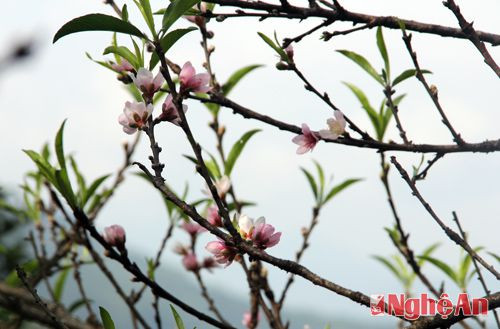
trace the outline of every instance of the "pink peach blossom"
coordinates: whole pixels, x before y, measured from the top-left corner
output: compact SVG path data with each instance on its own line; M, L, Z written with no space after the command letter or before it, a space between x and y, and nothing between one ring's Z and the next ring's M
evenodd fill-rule
M289 61L289 62L293 62L294 52L294 50L292 44L290 44L284 49L286 54L287 54Z
M217 263L226 265L226 267L230 265L234 259L236 255L236 249L230 246L227 246L225 242L221 240L217 241L213 241L206 244L206 250L214 255L214 258Z
M146 105L144 102L132 102L126 102L125 107L122 114L118 118L119 123L123 126L123 131L128 134L134 134L137 130L147 126L148 120L153 110L153 105L151 104Z
M330 118L327 120L327 124L329 128L330 129L320 130L319 133L322 138L323 138L335 140L336 139L343 134L344 134L346 125L346 121L341 111L336 110L334 113L335 118Z
M122 226L118 225L115 224L104 228L104 239L108 244L121 250L123 250L126 239L126 236L125 231Z
M186 232L193 236L198 235L196 234L202 233L206 231L206 229L201 226L197 223L193 222L184 222L181 226Z
M207 210L207 221L211 224L217 227L222 227L223 225L222 219L220 215L219 214L218 208L216 206L212 205Z
M265 220L257 224L256 224L252 234L252 241L255 246L261 249L264 249L272 247L279 243L282 232L275 232L275 228L269 224L265 224Z
M252 328L253 325L252 320L252 316L250 311L245 311L243 315L242 323L245 327L246 328ZM257 322L258 322L260 318L260 314L257 314Z
M195 254L192 252L190 252L184 256L182 260L182 262L187 271L196 271L199 269L199 265Z
M303 154L309 151L312 151L316 145L319 140L319 139L316 135L316 133L311 131L307 124L303 123L302 126L302 134L300 135L295 136L292 140L292 142L298 145L300 145L299 146L296 152L298 154Z
M143 94L145 98L151 99L156 92L160 89L165 80L163 76L160 71L153 79L153 73L148 70L144 68L140 68L135 77L132 73L131 77L134 83L137 87Z
M162 106L162 113L159 118L161 120L168 121L178 126L180 125L181 119L178 112L177 108L173 102L173 98L170 93L165 100ZM184 114L187 110L187 106L183 104L182 106L183 108Z
M210 76L208 73L203 73L197 74L192 64L188 60L183 66L179 75L180 85L181 83L181 89L188 92L191 91L196 92L205 93L211 90L211 87L209 86Z

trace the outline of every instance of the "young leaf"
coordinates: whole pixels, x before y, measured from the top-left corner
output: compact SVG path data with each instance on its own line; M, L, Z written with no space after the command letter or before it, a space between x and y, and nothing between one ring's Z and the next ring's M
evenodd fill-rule
M66 23L58 30L53 39L53 43L54 43L64 36L75 33L87 31L107 31L123 33L137 36L141 38L146 38L139 29L130 23L118 18L112 16L101 14L90 14L76 18Z
M317 161L313 160L316 167L318 173L319 185L319 189L318 193L320 198L323 198L324 187L325 183L325 179L324 172L321 166Z
M220 168L214 156L211 154L207 152L209 155L211 159L211 161L205 161L205 164L211 175L216 179L218 179L222 177L221 173Z
M422 254L421 257L426 257L431 255L440 245L440 243L434 243L425 249ZM419 266L423 266L425 260L426 259L422 258L417 262Z
M173 0L167 8L164 14L162 22L162 27L163 31L167 31L174 23L176 21L190 9L201 0Z
M392 85L393 87L407 79L416 75L416 70L414 69L409 69L404 71L397 77L396 77L392 83ZM425 74L432 74L432 72L427 70L422 70L422 73Z
M429 262L434 265L442 271L451 279L456 283L458 283L457 279L457 275L451 267L445 263L435 258L428 256L419 256L418 259L423 259Z
M72 313L79 309L81 307L85 305L87 301L85 298L80 298L71 304L68 308L69 313Z
M373 258L381 263L395 275L399 280L403 282L404 281L402 276L393 264L387 259L381 256L375 255L373 255L372 258Z
M382 85L384 85L384 81L381 77L367 60L362 56L354 52L347 50L337 50L337 51L353 61L369 74L378 82Z
M384 61L384 64L387 77L386 81L390 81L390 63L388 54L386 46L383 35L381 26L378 26L376 34L377 44L379 50L382 57Z
M258 129L255 129L247 132L234 144L230 151L226 161L224 173L225 175L229 176L237 160L246 144L251 137L258 132L262 130Z
M496 254L492 252L487 252L489 255L496 259L496 261L500 263L500 256L499 256Z
M139 59L127 48L123 46L110 46L104 49L103 55L109 54L112 53L120 56L125 59L136 69L140 67L139 63Z
M54 293L55 301L60 303L64 289L64 288L68 274L69 274L70 268L66 268L65 270L61 271L55 283L54 288Z
M242 68L233 73L222 87L222 93L226 96L229 94L232 89L236 86L239 81L249 73L258 68L264 66L262 65L254 64L256 65L250 65Z
M134 2L140 11L148 26L151 32L155 38L156 40L156 32L154 24L153 14L151 8L151 6L149 0L138 0L140 1L134 0Z
M351 185L358 182L363 180L360 178L356 178L352 179L348 179L341 183L333 187L326 196L323 202L322 201L323 206L325 204L339 193Z
M269 46L275 50L280 57L280 59L284 61L288 61L288 57L286 53L282 48L277 45L268 37L264 34L260 32L258 32L258 34Z
M89 199L93 196L95 192L98 188L110 175L108 174L109 175L105 175L98 178L94 181L92 183L87 190L84 195L82 202L82 207L84 207L87 203Z
M59 165L61 169L66 168L65 158L63 144L63 140L64 128L66 121L67 120L64 120L59 129L56 136L55 143L55 149Z
M197 29L198 28L192 27L182 29L177 29L172 31L167 34L160 40L160 44L162 49L165 53L181 38L186 34ZM153 52L150 59L149 68L151 70L156 66L159 61L159 58L155 51Z
M381 138L382 132L381 127L382 127L379 116L375 110L371 105L368 99L362 90L356 86L352 84L347 82L343 82L354 94L358 99L362 106L362 107L368 115L376 132L379 139Z
M127 4L124 4L122 8L122 20L126 22L128 22L128 16L129 18Z
M302 168L300 168L306 177L309 183L314 196L316 201L318 198L318 190L317 185L315 181L313 176L304 168L300 167Z
M185 329L185 327L182 319L175 309L171 304L170 306L171 310L175 320L177 327L177 329Z
M113 321L108 311L104 308L100 306L99 308L100 312L101 320L105 329L115 329L115 326Z

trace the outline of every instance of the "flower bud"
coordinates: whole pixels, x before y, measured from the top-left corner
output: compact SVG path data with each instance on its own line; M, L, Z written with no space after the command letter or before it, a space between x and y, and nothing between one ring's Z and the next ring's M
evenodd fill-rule
M190 252L184 256L182 260L182 262L187 271L196 271L199 269L199 265L195 254L192 252Z
M121 251L124 250L125 243L126 239L125 230L119 225L112 225L110 226L105 228L104 231L104 238L107 243L113 247L117 247L117 249Z

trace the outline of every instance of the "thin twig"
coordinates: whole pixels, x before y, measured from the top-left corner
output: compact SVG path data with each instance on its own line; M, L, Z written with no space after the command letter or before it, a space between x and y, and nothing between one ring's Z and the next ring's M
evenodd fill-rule
M24 270L20 267L16 265L16 271L19 278L28 291L30 292L35 299L36 302L39 306L46 314L46 315L50 317L53 324L55 328L60 329L68 329L66 325L61 322L52 311L49 310L47 304L42 300L38 294L36 289L32 287L28 282L26 274Z
M405 169L401 166L394 156L392 156L391 161L399 171L402 177L406 182L414 194L434 220L451 240L462 247L471 257L476 259L480 263L491 273L500 281L500 273L496 271L494 267L488 263L471 248L469 244L465 241L455 232L442 221L432 208L429 203L427 203L420 193L416 186L412 181Z
M420 82L421 82L428 94L431 98L441 117L444 124L448 129L452 135L454 140L457 144L462 145L466 143L462 138L459 133L456 132L446 115L438 99L438 92L436 87L431 87L427 82L421 69L418 61L416 52L413 50L411 42L411 35L412 34L408 35L405 29L402 29L403 36L403 40L410 55L412 59L414 66L416 70L416 76Z
M485 45L480 39L473 26L473 22L468 22L461 13L459 6L455 4L454 0L448 0L443 2L446 7L451 10L456 17L463 32L469 39L479 51L484 59L484 62L494 71L496 75L500 78L500 69L488 51Z
M478 275L478 278L487 296L489 297L491 296L491 292L488 288L485 281L480 268L477 263L475 259L471 257L474 266ZM465 242L467 240L466 235L462 228L461 224L457 215L455 211L452 212L453 219L457 225L460 233ZM498 328L500 329L500 322L496 309L492 310Z

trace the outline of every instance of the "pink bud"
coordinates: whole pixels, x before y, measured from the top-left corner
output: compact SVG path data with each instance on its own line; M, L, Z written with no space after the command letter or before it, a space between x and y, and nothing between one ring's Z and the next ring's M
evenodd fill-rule
M173 98L172 98L171 94L169 94L164 102L162 106L162 113L159 117L160 120L164 121L168 121L178 126L180 125L181 119L178 112L177 108L173 102ZM182 107L183 107L183 111L186 112L187 110L187 106L183 104Z
M210 257L205 257L202 264L202 267L210 271L212 269L217 267L217 263L216 265L214 258Z
M190 252L184 256L182 260L182 262L187 271L196 271L199 269L199 265L195 254L191 252Z
M105 227L104 232L104 240L110 245L114 247L116 247L120 250L124 250L124 247L126 239L125 230L119 225L112 225L108 227Z
M127 60L123 59L122 60L120 64L115 63L111 63L111 66L113 70L119 73L122 72L127 71L131 72L134 71L134 68Z
M236 255L236 249L233 247L227 246L225 242L221 240L215 241L210 242L205 246L206 250L213 254L216 262L220 264L225 264L227 268L230 265L234 259Z
M220 217L219 212L217 207L212 205L212 206L209 207L207 211L208 212L207 217L208 222L213 225L217 227L222 227L223 225L221 215Z
M144 68L140 68L135 76L131 75L133 81L137 87L143 94L146 99L152 99L153 95L160 89L164 81L164 78L160 71L153 79L153 73L148 70Z
M242 324L247 328L251 328L256 327L257 324L254 324L252 321L252 316L250 311L245 311L243 315ZM259 314L257 314L257 322L258 322L260 318Z
M285 53L287 54L289 61L289 62L293 62L294 50L292 44L289 44L285 49Z
M194 222L184 222L181 226L184 230L192 236L196 236L197 234L202 233L206 231L206 229Z

